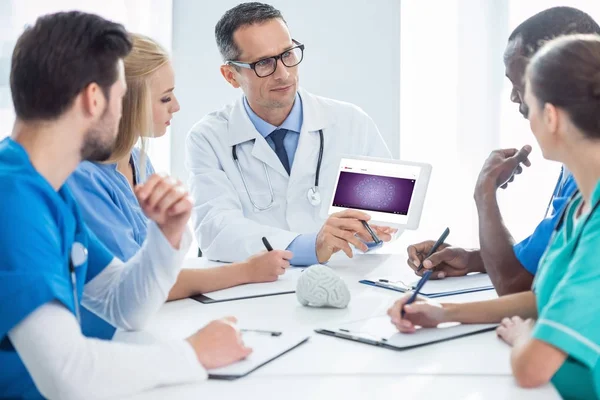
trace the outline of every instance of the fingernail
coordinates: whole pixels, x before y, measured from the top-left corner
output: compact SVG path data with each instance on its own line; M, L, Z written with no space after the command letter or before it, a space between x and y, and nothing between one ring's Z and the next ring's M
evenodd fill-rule
M426 260L423 262L423 266L426 268L431 268L432 266L432 262L430 260Z
M401 326L405 328L410 328L411 325L409 321L404 320L402 321L401 322Z
M441 279L445 278L445 274L444 272L440 272L438 275L438 278Z

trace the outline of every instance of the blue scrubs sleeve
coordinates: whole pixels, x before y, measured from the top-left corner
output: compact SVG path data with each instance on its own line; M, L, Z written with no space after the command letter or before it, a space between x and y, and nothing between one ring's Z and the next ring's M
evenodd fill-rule
M529 272L534 276L537 272L539 261L549 244L554 229L566 205L576 189L576 183L570 174L558 194L553 198L552 205L554 212L551 217L546 218L537 226L532 235L514 246L514 251L517 258L525 268Z
M0 340L4 339L8 332L39 307L51 301L59 301L74 313L74 300L67 270L67 263L61 252L63 243L62 234L52 217L54 210L49 209L44 197L38 189L24 182L0 188L2 195L2 207L0 207L0 221L10 221L10 226L0 230L0 253L2 257L0 264Z
M134 231L130 223L112 198L109 189L102 184L102 177L91 173L84 169L78 168L67 181L69 187L78 205L84 220L90 230L112 253L116 257L124 261L136 254L140 247L134 237Z
M102 270L108 266L115 257L104 245L88 227L86 227L88 234L88 268L85 282L87 283L96 277Z

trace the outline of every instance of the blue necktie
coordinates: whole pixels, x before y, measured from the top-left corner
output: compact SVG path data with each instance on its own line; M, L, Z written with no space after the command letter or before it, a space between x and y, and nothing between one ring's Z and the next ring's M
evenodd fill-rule
M290 168L288 156L283 143L286 135L288 131L285 129L278 129L274 131L269 135L275 146L275 152L288 174L290 174Z

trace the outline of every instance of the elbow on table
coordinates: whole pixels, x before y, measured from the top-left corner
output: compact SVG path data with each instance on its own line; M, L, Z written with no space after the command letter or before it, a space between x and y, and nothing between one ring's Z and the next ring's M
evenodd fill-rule
M518 385L523 388L537 388L550 382L551 378L542 366L536 364L514 354L511 357L512 371Z

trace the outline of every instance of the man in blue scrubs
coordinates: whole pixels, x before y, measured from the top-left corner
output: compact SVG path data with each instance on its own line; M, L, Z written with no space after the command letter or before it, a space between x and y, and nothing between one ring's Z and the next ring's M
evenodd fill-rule
M546 248L560 212L576 189L576 185L571 174L563 168L544 218L531 235L517 245L503 222L496 196L497 189L506 187L521 170L521 164L529 166L528 156L531 150L531 146L525 146L521 149L503 149L492 152L481 170L475 189L475 198L479 219L480 249L466 249L453 247L448 244L441 245L438 251L422 263L426 269L436 268L432 278L464 275L470 272L487 272L500 296L507 294L530 290L540 259ZM529 60L546 40L565 34L584 33L600 34L600 26L587 14L571 7L556 7L541 12L526 20L511 33L504 55L506 75L513 85L510 100L519 105L519 112L527 119L528 109L523 101L524 89L524 74ZM408 265L415 270L433 245L434 241L426 241L408 247Z
M252 351L244 346L232 318L212 322L185 340L142 345L109 342L85 337L80 324L81 308L86 308L121 329L141 329L163 304L177 277L191 238L186 229L192 206L188 193L179 182L164 176L154 175L134 189L140 205L150 220L147 240L136 255L124 263L114 257L87 227L65 181L82 160L105 161L113 150L126 86L122 59L131 51L131 43L123 26L90 14L71 12L40 17L35 25L26 29L17 42L12 57L10 83L16 118L11 137L0 141L0 334L0 398L45 398L60 399L121 398L164 385L200 382L207 378L207 370L224 366L246 357Z

